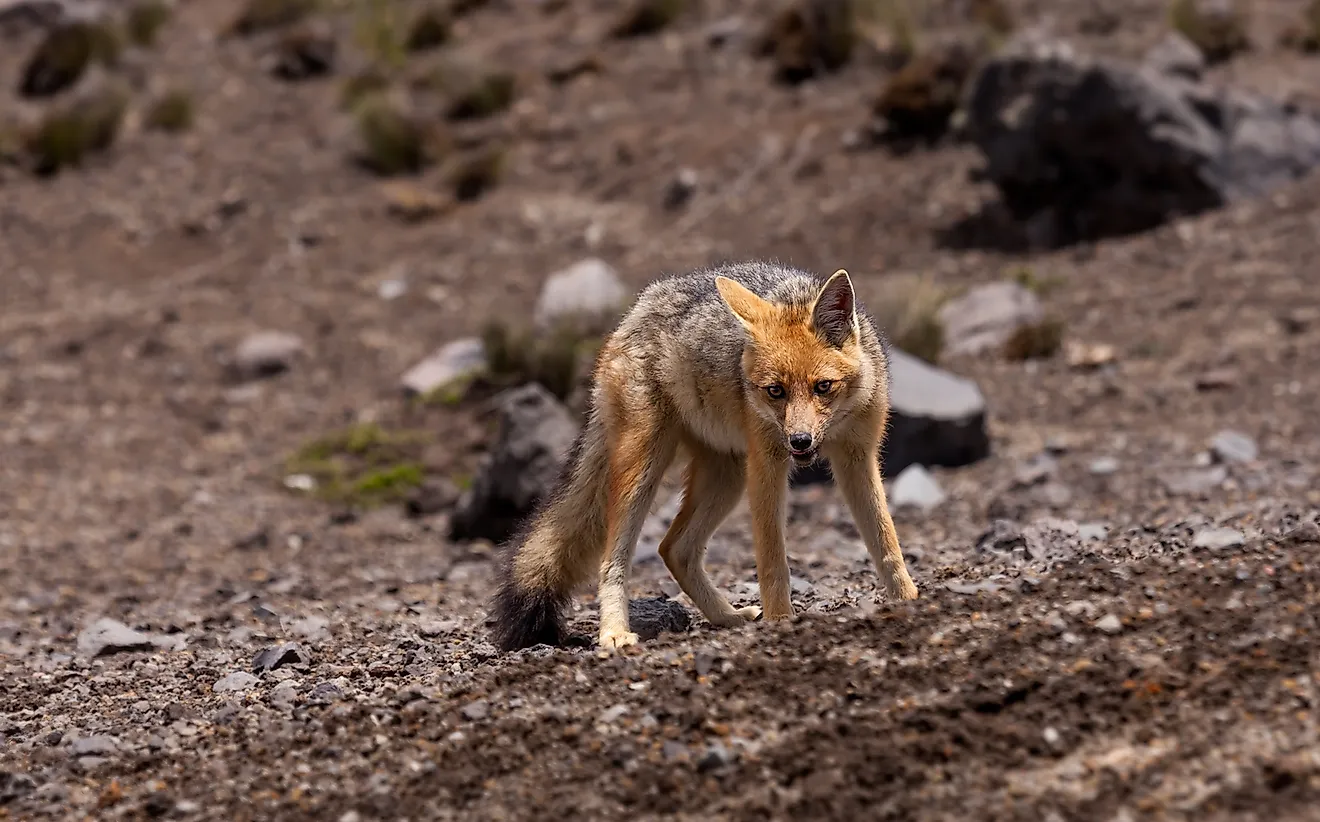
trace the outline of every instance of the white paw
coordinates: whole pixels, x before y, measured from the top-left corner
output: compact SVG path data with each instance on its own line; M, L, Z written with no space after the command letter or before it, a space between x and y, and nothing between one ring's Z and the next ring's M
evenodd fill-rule
M598 643L600 647L611 650L618 649L638 644L639 638L636 633L628 632L621 633L603 633L599 636Z

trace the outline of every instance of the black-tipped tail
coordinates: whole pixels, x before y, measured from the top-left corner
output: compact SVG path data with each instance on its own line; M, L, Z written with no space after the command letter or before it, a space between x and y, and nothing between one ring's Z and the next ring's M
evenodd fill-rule
M564 645L567 639L563 613L568 603L568 597L550 589L527 589L519 586L512 571L513 552L509 551L508 559L502 565L500 582L492 603L491 614L494 624L492 631L492 641L501 651L512 651L541 644L556 646Z

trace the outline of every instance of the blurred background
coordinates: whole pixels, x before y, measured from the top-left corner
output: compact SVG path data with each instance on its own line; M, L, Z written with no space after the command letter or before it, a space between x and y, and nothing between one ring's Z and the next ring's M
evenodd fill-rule
M1302 0L782 0L0 0L0 651L0 800L26 819L76 815L342 819L697 814L703 818L848 818L880 808L902 818L1011 806L1032 818L1112 818L1157 806L1182 819L1315 799L1315 653L1304 646L1313 618L1320 329L1315 270L1320 238L1320 4ZM844 267L894 348L894 419L883 465L905 555L923 599L909 609L888 605L825 466L794 481L789 525L795 601L809 625L714 633L679 596L655 550L677 508L682 465L674 466L637 550L634 623L647 641L635 658L599 661L591 650L498 657L484 639L495 552L552 482L577 426L594 350L640 287L663 273L768 258L826 275ZM758 601L744 506L711 539L710 572L738 605ZM595 603L587 590L575 602L576 628L591 635Z

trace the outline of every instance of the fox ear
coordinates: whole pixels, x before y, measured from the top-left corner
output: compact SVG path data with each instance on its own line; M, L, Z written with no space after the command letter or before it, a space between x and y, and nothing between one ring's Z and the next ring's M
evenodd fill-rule
M766 305L765 301L734 280L719 275L715 279L717 288L722 299L743 326L750 329L762 319Z
M812 324L816 331L830 344L837 347L858 335L858 325L855 304L855 293L849 276L845 269L838 269L826 282L819 293L812 310Z

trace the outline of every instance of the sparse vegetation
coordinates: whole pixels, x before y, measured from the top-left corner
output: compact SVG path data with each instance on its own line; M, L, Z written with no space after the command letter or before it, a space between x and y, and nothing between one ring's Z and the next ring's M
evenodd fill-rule
M422 121L385 92L376 92L363 98L353 110L362 146L362 160L369 168L383 175L417 173L437 159L441 149L438 131Z
M505 168L506 152L502 146L489 146L477 150L459 158L449 174L449 181L455 197L458 201L468 201L477 199L497 184Z
M1047 317L1039 323L1021 326L1004 342L1003 354L1008 360L1019 361L1053 357L1061 349L1064 333L1064 324L1059 318Z
M940 48L931 50L915 57L889 79L875 103L873 112L885 120L887 137L894 139L935 141L946 133L952 117L960 104L964 88L972 76L976 58L970 46L959 43L951 43Z
M584 354L600 343L598 338L584 335L569 325L548 329L532 329L514 328L504 322L494 321L487 324L482 333L487 359L487 371L485 378L497 385L515 385L535 381L563 401L571 394L577 383L579 366Z
M386 91L390 85L390 78L382 70L373 67L354 74L346 79L342 86L340 95L341 107L346 110L351 110L362 100L372 94Z
M122 46L119 32L109 24L89 21L75 21L59 25L51 29L27 62L20 81L19 92L23 97L32 98L53 96L75 85L93 63L114 66L118 61Z
M1309 54L1320 52L1320 0L1313 0L1308 5L1300 18L1289 25L1281 35L1280 42L1282 46Z
M919 44L917 19L909 4L909 0L853 0L854 23L858 38L868 41L887 57L890 68L896 70L900 68L917 53Z
M168 5L161 0L139 0L129 7L126 13L124 28L130 42L138 47L147 48L153 47L157 41L160 30L170 18L171 11Z
M1249 50L1251 46L1247 31L1248 19L1246 8L1237 0L1227 0L1210 8L1203 8L1200 0L1173 0L1169 12L1170 24L1201 50L1208 64L1222 63L1239 53Z
M1016 283L1040 296L1044 296L1062 284L1057 276L1040 276L1029 266L1018 266L1013 272L1012 278Z
M617 38L639 37L656 33L671 25L683 12L687 5L686 0L633 0L632 4L625 10L611 28L610 35Z
M442 6L428 6L415 17L409 29L405 44L408 51L417 52L433 49L445 44L450 39L452 23L448 10Z
M1004 0L971 0L971 13L972 19L997 37L1002 37L1008 35L1014 30L1016 23L1012 11Z
M304 19L317 8L317 0L248 0L242 10L227 28L225 33L230 35L249 36L265 31L294 24Z
M402 11L398 3L388 0L363 0L354 28L356 42L377 64L397 69L406 62L408 51L403 33Z
M508 108L513 102L516 92L516 80L511 72L479 67L471 71L459 71L441 78L442 83L447 85L449 103L446 109L446 117L453 120L477 119L491 116Z
M365 507L403 501L411 491L423 482L425 474L421 464L421 453L429 438L424 433L412 431L389 431L374 423L356 424L313 440L284 461L284 475L308 475L315 483L311 493L325 501Z
M867 301L881 330L895 346L907 353L932 364L937 364L941 357L944 345L944 328L939 316L940 308L954 295L951 290L937 285L926 276L892 276L883 281L878 299Z
M772 18L756 45L757 55L774 58L776 66L776 80L788 83L797 83L819 73L837 71L849 61L859 38L858 13L852 0L793 0Z
M192 127L194 119L193 99L190 93L182 89L172 89L159 96L150 106L144 118L146 128L172 133L185 131Z
M105 84L72 102L49 110L36 128L27 134L24 140L24 150L31 162L32 170L39 175L52 175L67 167L81 165L87 156L108 149L117 138L128 102L128 94L116 86Z

